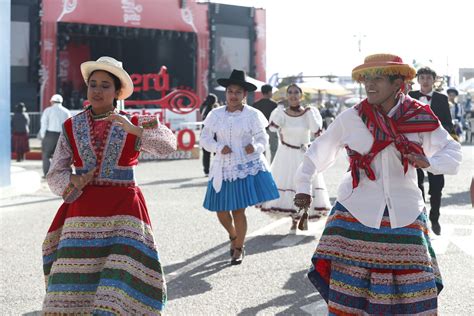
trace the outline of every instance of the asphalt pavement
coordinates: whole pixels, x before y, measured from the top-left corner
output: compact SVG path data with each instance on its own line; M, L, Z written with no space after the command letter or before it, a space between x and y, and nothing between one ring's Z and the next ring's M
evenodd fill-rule
M169 301L165 311L169 315L322 315L326 313L325 304L305 276L313 252L324 223L320 222L312 223L309 231L288 236L289 219L274 220L252 207L247 209L249 227L246 245L247 254L241 266L230 266L228 255L228 237L219 224L215 215L203 209L202 203L208 179L203 176L200 160L177 160L141 163L137 169L137 177L147 202L158 247L168 283ZM44 281L42 273L41 245L56 211L61 203L61 199L53 195L41 175L41 161L25 161L20 163L12 162L12 166L21 169L28 174L24 182L25 186L32 183L29 176L40 178L38 188L26 192L14 191L0 197L0 282L1 315L34 315L40 312L44 291ZM440 315L474 315L474 304L471 299L474 292L474 249L473 245L474 215L468 190L474 170L474 146L463 146L464 158L460 173L455 176L447 176L441 211L442 236L433 236L433 243L444 279L445 287L439 298ZM338 183L347 167L347 161L341 156L335 165L324 174L331 201L334 202Z

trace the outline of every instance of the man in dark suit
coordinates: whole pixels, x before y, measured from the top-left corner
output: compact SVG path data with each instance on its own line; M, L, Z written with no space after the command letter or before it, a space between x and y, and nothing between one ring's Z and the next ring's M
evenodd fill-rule
M420 91L410 91L409 95L414 98L419 100L424 103L429 104L432 110L448 133L452 134L454 130L447 96L444 95L433 90L433 85L436 78L436 72L429 67L419 68L417 75L417 79L420 86ZM435 175L429 172L428 171L429 189L431 210L430 211L429 218L431 222L432 229L435 234L440 235L441 229L439 222L442 191L444 184L444 175ZM425 175L422 169L417 169L418 179L418 185L425 200L424 189L424 184L423 184Z
M256 102L251 106L261 111L269 121L271 113L278 105L276 102L272 100L272 93L273 87L270 85L266 84L261 87L261 91L263 96L259 101ZM277 133L270 131L267 126L267 133L269 136L269 142L271 157L271 162L275 155L278 145L278 137Z

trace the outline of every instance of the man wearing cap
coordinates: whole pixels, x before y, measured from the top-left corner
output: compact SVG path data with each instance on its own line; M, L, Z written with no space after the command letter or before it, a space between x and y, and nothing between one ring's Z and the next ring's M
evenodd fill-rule
M424 103L429 105L434 114L437 116L445 130L452 134L454 133L454 129L447 96L433 90L433 85L437 76L435 71L428 67L423 67L418 70L416 75L418 83L420 84L420 90L416 91L412 91L408 94L415 99L419 100ZM432 229L435 234L440 235L441 231L441 227L439 223L442 191L444 185L444 174L438 174L436 175L428 171L430 202L431 209L429 217L432 225ZM418 185L425 201L424 186L425 172L421 169L417 169Z
M350 162L350 168L343 178L339 187L336 202L330 213L324 230L312 259L312 267L307 275L327 303L330 315L349 315L376 314L383 315L406 314L437 315L437 297L443 286L436 260L430 241L424 202L416 181L416 168L425 168L435 174L456 174L462 159L461 146L451 138L429 107L403 93L406 83L415 77L415 70L399 57L391 54L374 54L366 57L363 64L353 69L352 74L353 79L364 84L367 96L362 102L342 112L322 135L314 140L295 176L296 186L295 206L305 209L311 204L311 180L316 172L322 172L334 163L341 149L346 149Z
M70 117L72 117L70 111L62 105L63 101L63 96L56 94L50 98L51 105L45 109L41 117L41 127L38 135L42 142L42 163L44 176L46 176L50 167L50 160L54 153L64 121Z

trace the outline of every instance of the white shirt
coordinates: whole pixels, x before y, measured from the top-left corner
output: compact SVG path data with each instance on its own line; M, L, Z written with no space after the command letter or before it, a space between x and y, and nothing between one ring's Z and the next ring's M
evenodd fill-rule
M264 115L258 110L244 104L243 111L228 112L225 107L220 107L212 110L208 115L203 123L204 127L200 139L201 146L208 151L216 153L211 166L209 174L209 178L213 180L213 186L217 193L220 191L223 180L231 181L251 175L255 175L260 171L265 171L269 170L268 164L263 154L268 142L268 135L265 128L269 124ZM220 152L226 145L231 148L232 153L224 155ZM246 153L245 148L248 144L252 144L255 151L250 154ZM217 142L214 138L215 134L217 137Z
M418 187L416 169L410 164L405 175L399 153L393 142L376 156L371 164L376 176L376 181L369 180L364 171L360 169L360 182L356 188L352 189L352 179L350 169L344 176L338 190L337 199L355 218L368 227L379 228L385 208L387 205L392 228L403 227L414 222L425 207L421 192ZM373 137L354 108L350 108L340 114L324 133L314 141L305 155L303 162L297 170L295 178L298 193L311 194L311 178L315 172L322 172L333 164L339 151L347 146L363 155L369 152L373 143ZM461 146L448 135L441 125L436 130L429 132L404 134L409 140L421 144L431 166L425 169L434 174L457 174L462 158ZM388 115L392 116L398 105L392 109Z
M422 95L419 100L420 101L426 104L429 104L431 107L431 102L433 94L433 90L432 89L429 93L425 94L420 90L420 92ZM428 98L425 96L427 96L431 97L429 101Z
M72 116L69 110L64 107L59 103L52 103L54 104L45 109L41 117L41 125L39 135L42 140L45 136L46 131L54 132L58 132L58 133L62 131L62 126L65 120Z

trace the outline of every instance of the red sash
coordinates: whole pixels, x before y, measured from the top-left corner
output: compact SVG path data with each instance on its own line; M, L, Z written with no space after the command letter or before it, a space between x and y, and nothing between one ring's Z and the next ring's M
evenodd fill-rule
M439 120L428 105L425 105L407 96L402 96L403 100L393 116L389 117L380 110L379 106L375 106L368 103L367 98L354 107L375 139L370 151L366 154L362 155L346 146L349 157L353 188L357 187L360 179L360 169L363 169L370 180L375 180L375 173L371 167L371 163L377 154L393 142L396 148L401 153L401 161L405 174L407 171L409 162L405 155L412 153L423 154L423 148L418 144L410 141L405 137L404 133L416 133L433 131L440 126Z

